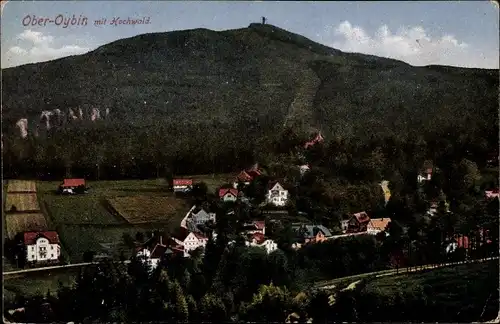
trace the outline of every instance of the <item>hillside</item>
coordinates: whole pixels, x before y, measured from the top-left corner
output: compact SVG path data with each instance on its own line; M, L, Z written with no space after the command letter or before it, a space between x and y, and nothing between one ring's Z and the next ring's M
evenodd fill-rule
M417 322L462 322L487 321L496 318L499 312L498 301L498 260L483 263L471 264L434 270L412 275L402 275L398 277L384 277L369 281L357 292L355 297L358 308L358 321L365 320L379 322L391 321L404 322L408 321Z
M127 122L137 126L148 126L161 120L173 119L177 122L207 123L225 125L237 123L257 125L262 130L275 130L276 125L294 125L301 123L307 130L320 128L326 134L357 135L393 131L404 134L410 130L419 131L439 129L447 125L464 125L498 123L498 71L435 66L414 67L400 61L368 55L341 52L271 25L252 24L246 28L218 32L205 29L198 29L141 35L112 42L86 54L68 57L48 62L26 65L2 70L3 100L3 117L9 127L13 127L18 118L28 118L31 127L39 122L41 111L59 109L64 113L70 109L98 107L101 111L110 108L113 123Z

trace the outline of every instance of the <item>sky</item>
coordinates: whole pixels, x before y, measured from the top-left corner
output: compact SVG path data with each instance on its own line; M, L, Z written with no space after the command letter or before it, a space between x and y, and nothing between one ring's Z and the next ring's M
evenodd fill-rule
M312 40L343 51L363 53L399 59L416 66L433 64L482 68L499 68L499 10L497 5L490 1L457 1L331 2L282 2L260 1L251 2L235 1L135 1L8 1L3 8L1 20L1 67L5 68L30 63L46 61L66 56L85 53L112 41L146 33L201 28L223 30L247 27L251 22L260 22L262 16L266 17L268 23L304 36ZM112 24L113 19L149 22L135 25ZM95 25L95 21L106 18L106 24ZM83 26L83 18L87 18L87 24ZM76 24L71 25L73 14ZM66 20L71 23L65 27Z

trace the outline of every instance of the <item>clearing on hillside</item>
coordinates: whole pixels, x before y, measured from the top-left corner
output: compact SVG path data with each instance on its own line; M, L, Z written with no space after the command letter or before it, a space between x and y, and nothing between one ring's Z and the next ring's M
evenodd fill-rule
M44 231L48 229L47 223L45 218L43 214L39 213L17 213L13 214L5 214L5 218L6 234L9 239L13 239L16 234L27 231Z
M21 180L9 180L8 182L7 189L7 193L36 193L36 185L35 181Z
M128 196L124 197L116 197L107 199L109 203L116 213L120 214L125 220L131 224L140 224L156 222L157 223L169 223L178 221L179 223L187 210L187 205L183 200L173 197L161 197L139 196Z
M36 193L9 193L6 195L5 210L7 212L33 212L40 211L40 209Z

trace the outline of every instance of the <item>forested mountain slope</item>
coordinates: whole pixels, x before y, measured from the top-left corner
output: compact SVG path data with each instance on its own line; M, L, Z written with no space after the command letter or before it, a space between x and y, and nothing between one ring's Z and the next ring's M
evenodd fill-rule
M247 28L219 32L202 29L146 34L112 42L86 54L68 57L48 62L26 65L2 70L4 126L12 127L19 118L27 118L31 126L37 123L42 110L98 107L102 111L109 107L113 119L109 123L149 127L170 121L178 123L210 124L225 128L241 125L256 132L274 131L286 123L304 123L305 130L320 129L327 135L369 135L374 132L406 135L410 132L433 131L448 126L483 127L487 125L498 125L498 71L435 66L415 67L400 61L355 53L344 53L271 25L252 24Z

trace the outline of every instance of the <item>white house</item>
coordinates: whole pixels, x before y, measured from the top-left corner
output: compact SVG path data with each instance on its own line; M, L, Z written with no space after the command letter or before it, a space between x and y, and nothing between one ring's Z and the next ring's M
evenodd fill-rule
M425 181L430 181L432 177L432 171L433 171L430 167L423 172L423 173L418 175L417 177L417 181L420 183L424 182Z
M189 252L195 250L200 247L205 247L208 241L208 238L198 233L191 232L183 239L185 240L174 239L176 242L184 247L184 257L188 257L190 256Z
M59 258L61 254L60 247L60 241L57 232L53 231L48 231L44 232L24 232L24 242L26 254L26 258L27 262L32 263L42 263L47 262L54 263L58 262Z
M197 212L191 212L190 218L189 216L187 221L191 221L193 224L198 225L204 224L210 221L216 222L216 214L214 213L209 213L204 210L205 209L201 209Z
M341 220L340 225L341 225L341 229L343 233L347 232L349 225L349 219L345 220Z
M237 200L238 196L238 189L228 188L221 189L223 188L219 189L219 197L222 201L227 202L234 202Z
M275 206L279 206L281 207L286 205L288 198L288 190L284 189L283 186L278 182L274 182L276 183L271 183L268 188L268 192L266 196L266 202Z

